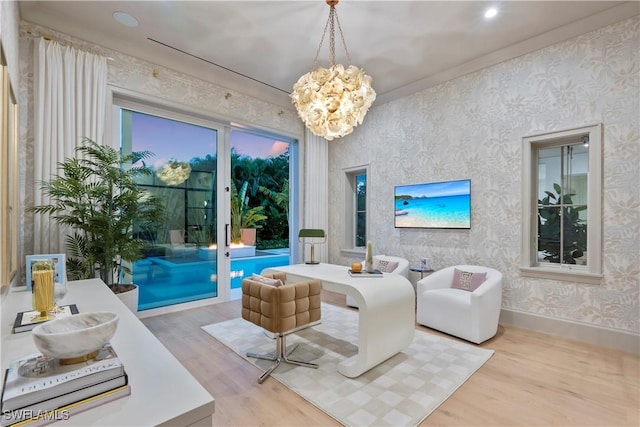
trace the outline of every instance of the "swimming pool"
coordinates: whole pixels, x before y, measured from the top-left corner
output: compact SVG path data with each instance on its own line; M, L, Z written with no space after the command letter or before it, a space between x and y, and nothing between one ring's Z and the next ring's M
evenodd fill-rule
M218 296L216 260L201 259L196 252L188 254L176 256L148 257L133 263L133 280L139 287L139 295L138 310L144 310L209 298ZM256 251L256 256L231 259L231 289L241 288L242 279L255 273L259 273L265 268L289 265L289 256L288 249Z

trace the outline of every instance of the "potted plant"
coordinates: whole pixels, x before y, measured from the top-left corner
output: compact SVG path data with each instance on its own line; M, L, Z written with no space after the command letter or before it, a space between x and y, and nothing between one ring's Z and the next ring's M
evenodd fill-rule
M554 263L576 264L576 259L582 257L587 249L587 223L580 218L580 212L586 209L586 206L574 206L572 198L575 194L563 194L560 184L554 183L553 186L555 193L551 191L545 191L546 196L538 202L540 206L538 212L538 250L544 253L544 260ZM561 228L562 226L563 246L560 245ZM563 206L560 206L561 201Z
M246 194L249 183L245 181L242 186L239 193L233 183L232 185L231 210L231 243L240 244L242 241L243 230L253 229L255 241L255 229L261 228L261 223L267 219L267 216L263 214L264 206L258 206L249 208L248 203L249 199Z
M48 215L59 224L69 227L70 231L66 238L68 275L71 280L94 278L98 275L117 294L135 290L135 306L130 302L133 311L137 310L137 289L135 285L121 283L126 275L130 277L131 269L123 262L132 263L142 258L147 243L138 236L157 229L165 217L164 205L161 200L138 187L136 183L136 177L154 173L148 168L135 166L137 161L153 156L150 152L136 152L126 155L111 147L99 144L86 137L80 146L76 148L77 157L67 158L59 166L60 173L47 182L41 183L41 189L50 199L50 204L31 207L31 211L37 214Z

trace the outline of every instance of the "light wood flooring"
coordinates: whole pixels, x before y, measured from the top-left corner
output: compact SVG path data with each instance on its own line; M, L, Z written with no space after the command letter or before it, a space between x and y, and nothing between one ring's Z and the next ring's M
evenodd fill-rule
M420 425L460 426L640 426L640 357L635 355L514 327L500 325L498 335L480 346L496 350L490 360ZM233 301L142 320L147 326L210 393L215 399L214 426L318 426L339 425L336 421L272 378L259 385L257 381L259 370L203 331L200 327L238 317L240 312L240 301ZM324 291L323 301L345 307L344 296ZM417 324L416 329L425 333L438 333Z

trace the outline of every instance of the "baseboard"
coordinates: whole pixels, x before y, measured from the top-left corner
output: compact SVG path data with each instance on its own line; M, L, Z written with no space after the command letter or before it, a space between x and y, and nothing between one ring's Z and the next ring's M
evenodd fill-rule
M584 342L608 347L614 349L635 354L640 354L640 335L633 333L595 325L591 325L568 320L547 317L536 314L522 312L503 308L500 317L500 323L509 324L515 326L559 336Z

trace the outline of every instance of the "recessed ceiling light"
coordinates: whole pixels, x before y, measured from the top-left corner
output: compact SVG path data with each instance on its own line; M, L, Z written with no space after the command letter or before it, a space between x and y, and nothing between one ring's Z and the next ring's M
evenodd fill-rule
M492 7L488 9L487 9L484 15L484 17L488 19L491 18L495 17L497 14L497 9Z
M137 27L138 25L138 21L135 17L125 12L117 11L113 13L113 15L114 19L119 23L125 26L130 27Z

